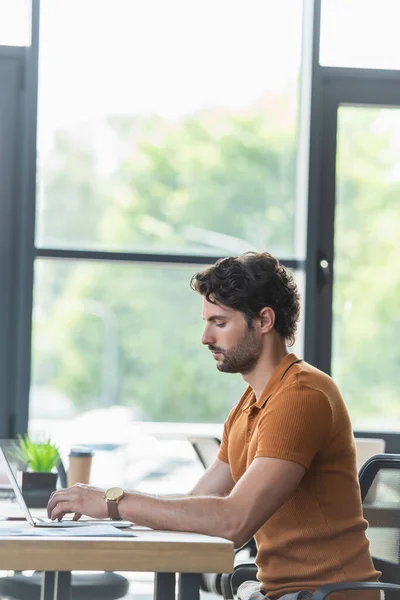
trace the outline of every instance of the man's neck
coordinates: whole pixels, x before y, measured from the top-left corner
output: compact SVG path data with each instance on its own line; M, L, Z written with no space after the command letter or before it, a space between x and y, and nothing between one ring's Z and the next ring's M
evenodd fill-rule
M254 370L249 373L242 376L243 378L253 390L257 401L260 397L275 370L283 359L288 353L287 349L283 340L280 338L272 343L270 347L264 347L263 351Z

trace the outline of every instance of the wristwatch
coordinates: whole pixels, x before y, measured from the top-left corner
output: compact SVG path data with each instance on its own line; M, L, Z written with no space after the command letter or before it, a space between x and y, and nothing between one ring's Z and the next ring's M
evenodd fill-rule
M123 489L119 487L112 487L104 492L104 497L106 501L107 505L108 515L110 519L115 520L120 520L118 508L118 504L120 500L124 497L125 493Z

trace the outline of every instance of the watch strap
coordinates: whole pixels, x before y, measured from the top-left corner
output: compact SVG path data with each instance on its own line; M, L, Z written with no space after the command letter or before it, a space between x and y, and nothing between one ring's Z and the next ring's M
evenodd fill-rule
M114 500L106 499L108 514L109 518L113 520L120 520L120 517L118 509L118 500Z

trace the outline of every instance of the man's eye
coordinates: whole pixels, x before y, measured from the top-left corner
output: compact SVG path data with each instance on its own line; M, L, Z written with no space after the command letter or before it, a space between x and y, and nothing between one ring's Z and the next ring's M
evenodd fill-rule
M216 323L216 326L220 328L221 328L225 327L225 323Z

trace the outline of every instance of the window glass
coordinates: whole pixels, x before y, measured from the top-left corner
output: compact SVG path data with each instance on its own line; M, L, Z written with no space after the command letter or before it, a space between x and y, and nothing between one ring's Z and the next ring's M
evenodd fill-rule
M31 418L72 418L78 413L104 407L119 406L131 407L134 420L186 422L222 422L230 409L239 399L245 386L242 377L218 372L208 349L200 343L204 323L201 318L202 298L190 288L190 277L201 268L197 266L144 266L128 264L78 261L37 260L35 272L35 285ZM301 335L296 350L301 353Z
M41 0L41 17L38 146L38 189L37 246L214 255L239 253L253 248L266 249L279 256L293 256L296 136L301 38L301 3L297 0L249 0L236 2L204 0L198 2L151 0L77 1Z
M398 306L400 294L400 271L398 267L400 244L398 225L400 218L400 164L400 109L353 107L341 107L339 111L338 129L337 182L335 238L333 353L333 376L339 385L348 404L354 426L362 430L398 430L400 425L400 404L398 399L400 383L400 351L398 342L400 335L400 320Z
M46 414L48 403L46 397L47 390L62 395L64 399L66 417L88 410L116 405L124 405L132 408L132 415L135 420L168 421L221 421L239 397L244 386L238 375L230 377L217 372L210 354L200 342L203 327L200 296L190 289L190 278L200 267L141 266L128 264L58 261L45 261L36 262L35 286L33 365L33 395L31 405L31 416ZM53 407L56 412L60 410L60 404L56 401Z
M400 49L398 41L398 26L400 18L400 3L396 0L385 0L365 2L365 0L322 0L321 11L320 61L322 65L333 66L384 69L400 69Z
M31 39L31 0L0 0L0 46L26 46L30 45Z

